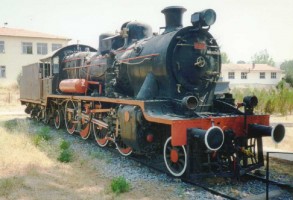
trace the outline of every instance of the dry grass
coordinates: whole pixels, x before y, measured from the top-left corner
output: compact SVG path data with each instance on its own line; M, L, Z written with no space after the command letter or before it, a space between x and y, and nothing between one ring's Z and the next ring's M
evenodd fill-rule
M17 86L18 85L6 86L1 86L0 84L0 112L10 112L10 111L15 109L15 107L20 107L19 96L20 95L19 90ZM22 111L24 110L23 108ZM19 109L18 110L19 112Z
M21 188L24 186L24 178L20 177L8 177L10 178L5 178L0 180L0 198L1 196L6 197L8 197L12 191L16 189Z
M111 179L105 177L103 170L107 165L107 159L103 159L95 158L84 149L80 147L80 151L75 153L73 162L69 163L60 163L57 159L59 154L61 138L55 135L50 141L42 141L37 147L33 142L32 137L39 132L42 126L24 118L14 119L7 126L7 120L15 117L10 116L0 123L0 199L50 199L54 198L61 199L146 199L162 199L165 197L169 199L177 199L172 195L173 187L167 188L163 186L159 186L153 187L152 184L142 181L139 188L144 188L141 190L131 190L118 196L110 190ZM81 144L71 144L74 145L83 145Z
M58 197L58 199L94 199L95 196L99 196L103 199L111 199L111 195L106 194L104 188L107 187L107 181L101 180L98 181L97 172L93 170L91 166L86 165L90 163L83 163L83 169L78 162L67 165L58 162L56 158L57 156L56 149L59 147L52 144L46 144L45 140L41 148L34 145L31 140L32 136L32 126L30 120L20 119L16 121L16 127L7 130L2 123L0 127L0 185L0 199L52 199L52 197ZM42 150L46 148L46 152Z
M15 104L19 103L18 98L19 100L19 89L17 85L3 86L0 85L0 104L4 105L11 104Z
M41 167L51 167L53 163L48 159L44 153L39 151L31 142L30 138L28 138L26 134L22 133L12 134L7 133L6 129L0 126L0 133L1 131L0 140L0 147L1 151L0 158L2 165L0 165L0 171L6 174L10 174L10 166L12 165L17 167L20 174L23 170L24 166L27 166L35 164L35 162L41 161L40 164ZM21 130L28 130L27 127L28 126L27 122L23 120L19 120L18 126L13 132L17 132Z
M0 163L0 198L9 199L50 199L54 198L63 199L93 199L97 195L104 199L111 198L111 195L104 194L104 187L108 184L106 181L97 179L97 173L89 166L85 166L81 169L77 162L70 165L66 165L58 162L54 153L56 150L54 146L43 144L43 148L38 148L31 142L31 137L27 131L31 129L28 128L28 121L19 119L17 124L18 128L8 131L4 128L0 126ZM42 151L42 150L45 146L46 151ZM47 147L51 146L51 149Z
M177 199L172 195L173 187L167 188L162 186L154 187L149 183L141 181L139 185L142 190L131 190L118 196L110 191L111 178L105 178L103 169L107 164L107 159L103 158L95 152L91 154L87 152L82 152L84 149L74 155L74 161L70 163L60 163L57 159L59 154L61 138L52 138L52 141L42 141L37 147L33 142L33 138L40 126L35 124L31 121L26 119L26 115L24 112L24 106L21 106L19 100L19 92L16 88L12 89L8 87L5 88L0 86L0 182L0 200L5 199L54 199L52 198L62 199L142 199L146 200L151 199L161 199L165 198L172 199ZM13 118L12 123L4 128L4 122ZM101 165L97 164L98 159Z

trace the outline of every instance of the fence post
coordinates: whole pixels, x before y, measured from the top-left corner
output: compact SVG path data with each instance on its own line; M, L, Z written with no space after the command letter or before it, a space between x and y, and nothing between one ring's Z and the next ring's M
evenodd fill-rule
M266 159L267 163L266 168L266 200L270 199L269 198L269 152L267 152Z

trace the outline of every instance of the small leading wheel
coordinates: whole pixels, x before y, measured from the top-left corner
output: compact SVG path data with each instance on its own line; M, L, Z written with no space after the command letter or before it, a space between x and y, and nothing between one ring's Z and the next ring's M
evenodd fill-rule
M76 130L78 121L77 122L76 115L76 107L73 101L70 100L66 102L65 109L65 113L64 111L65 116L64 116L66 128L69 134L73 134L75 131Z
M57 130L63 127L64 123L64 115L62 110L58 109L56 111L55 109L54 118L54 125Z
M95 139L97 143L100 147L104 147L108 144L109 140L107 138L107 131L108 131L107 129L100 126L94 123L92 123L92 128L95 138Z
M129 156L132 152L132 148L127 146L128 145L124 144L122 140L120 139L122 138L116 138L116 142L115 142L117 149L120 153L121 154L124 156Z
M82 118L81 123L82 121L80 133L81 138L85 140L86 138L87 140L90 135L90 128L91 122L90 124L91 118L90 116L83 113L82 116Z
M183 145L181 146L172 146L171 141L171 137L169 137L166 141L164 147L164 158L165 164L168 170L173 176L178 177L182 176L184 173L186 169L187 165L187 155L185 147Z
M52 112L51 111L50 109L45 109L43 110L44 114L44 118L42 120L44 124L49 124L51 120L51 116L50 118Z

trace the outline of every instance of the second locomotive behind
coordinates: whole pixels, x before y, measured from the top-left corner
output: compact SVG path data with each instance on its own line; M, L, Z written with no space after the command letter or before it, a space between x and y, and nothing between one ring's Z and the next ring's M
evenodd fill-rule
M99 39L99 51L95 52L89 47L79 51L79 44L74 52L65 55L66 48L60 50L52 56L50 75L52 82L50 86L52 90L38 100L32 100L28 98L21 98L21 103L27 105L26 112L35 117L47 120L53 119L56 128L60 128L63 123L70 134L79 133L83 139L87 139L92 133L99 146L104 147L110 142L114 143L120 153L126 156L132 153L142 154L152 158L163 160L167 171L174 176L200 177L207 176L239 176L264 165L263 154L262 137L271 135L275 142L281 142L285 134L284 126L279 124L275 127L269 127L269 115L255 115L254 108L258 102L256 96L249 96L244 98L242 103L236 105L231 94L215 95L215 88L221 72L221 59L219 46L209 30L216 20L216 14L211 8L191 15L191 26L183 27L182 18L185 8L176 6L171 6L162 10L166 20L166 25L162 34L153 34L151 27L146 24L138 22L127 22L122 25L119 34L101 34ZM56 56L59 62L54 64ZM238 109L243 106L244 112Z

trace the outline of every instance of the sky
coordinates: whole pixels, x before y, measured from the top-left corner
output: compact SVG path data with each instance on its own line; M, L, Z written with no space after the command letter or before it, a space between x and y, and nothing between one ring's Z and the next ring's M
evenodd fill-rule
M217 17L215 24L211 26L210 31L212 35L216 38L221 48L221 51L226 52L230 60L235 63L240 60L250 62L253 55L261 51L266 50L276 63L280 63L284 61L293 59L293 0L45 0L0 0L0 26L4 27L4 23L8 23L7 27L24 29L64 36L72 39L71 44L75 43L86 44L96 48L98 47L98 37L101 33L118 31L122 24L127 21L140 21L148 24L153 28L153 32L163 32L158 28L166 26L164 16L161 12L166 6L184 6L187 10L183 16L183 25L187 26L191 25L190 20L191 15L195 12L210 8L215 10Z

